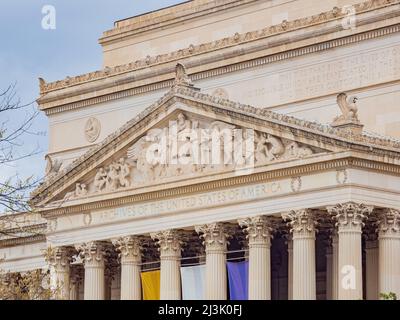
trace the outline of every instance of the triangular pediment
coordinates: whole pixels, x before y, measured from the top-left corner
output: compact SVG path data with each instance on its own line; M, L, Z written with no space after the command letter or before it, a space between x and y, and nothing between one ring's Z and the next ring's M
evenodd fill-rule
M129 194L130 190L160 186L164 187L175 186L177 182L191 180L199 176L203 179L228 176L242 171L259 170L275 163L296 161L313 158L325 153L349 150L346 140L335 135L332 128L240 104L201 93L192 88L176 86L161 99L85 154L61 172L49 178L33 195L33 203L38 206L44 206L50 203L65 204L105 197L110 195Z

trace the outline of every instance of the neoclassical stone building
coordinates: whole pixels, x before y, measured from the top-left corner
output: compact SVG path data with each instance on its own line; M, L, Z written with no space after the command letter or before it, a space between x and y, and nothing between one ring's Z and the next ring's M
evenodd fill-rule
M343 1L283 0L195 0L147 14L119 21L99 39L104 51L104 67L98 71L49 83L41 78L38 105L49 118L49 147L45 182L32 193L31 203L38 213L18 216L26 231L19 237L2 236L0 243L0 268L10 273L51 267L53 283L61 285L60 299L143 299L141 272L160 269L160 299L182 299L181 266L205 265L205 299L228 299L226 261L248 261L248 299L378 299L380 293L400 293L400 109L400 0Z

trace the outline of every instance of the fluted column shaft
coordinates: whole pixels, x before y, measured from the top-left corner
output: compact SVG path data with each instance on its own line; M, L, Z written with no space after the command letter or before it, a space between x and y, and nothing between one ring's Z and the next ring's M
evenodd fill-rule
M331 290L332 288L331 299L333 300L337 300L338 298L338 288L339 282L338 261L338 249L339 251L338 242L338 237L337 232L334 232L331 237L332 237L332 285Z
M379 256L378 241L366 241L366 300L378 300L379 296L378 297L379 291L378 271L379 265Z
M332 271L333 263L333 259L332 248L330 247L328 247L326 251L326 300L332 300L332 292L333 292L332 287L333 281L332 283L333 277Z
M156 240L160 248L160 269L161 273L160 286L160 300L180 300L181 298L180 268L181 250L181 244L178 232L174 230L166 230L151 235L154 240Z
M290 235L290 240L289 238L287 242L288 258L288 300L293 300L293 241Z
M380 214L379 227L379 292L384 294L395 293L398 299L400 298L400 211L392 209L387 209L382 213Z
M329 212L337 222L338 232L338 271L339 275L338 300L359 300L363 299L362 266L362 234L363 220L372 212L373 208L365 205L350 202L327 208Z
M137 237L129 236L113 240L113 244L120 253L121 269L121 300L141 300L141 281L140 277L141 269L141 240Z
M84 259L84 267L85 271L84 284L84 300L105 300L105 256L104 247L102 243L96 242L90 242L77 246L77 250L80 251Z
M266 217L260 216L241 220L240 219L239 224L244 227L247 234L249 249L249 288L248 286L249 294L249 300L271 300L271 260L270 256L271 238L271 230L270 225Z
M60 300L69 300L70 298L70 257L69 250L64 247L58 247L56 248L48 248L46 252L46 259L49 264L51 273L51 286L54 292L54 298Z
M227 285L226 262L227 238L224 225L220 223L214 223L197 227L196 226L196 231L202 234L202 238L204 239L206 255L206 300L227 300Z
M287 215L284 215L284 219L290 221L293 243L293 300L316 300L316 273L315 250L315 223L313 213L309 210L299 210L297 211L293 211Z
M79 287L77 282L73 280L72 280L70 284L70 300L78 300L79 298Z

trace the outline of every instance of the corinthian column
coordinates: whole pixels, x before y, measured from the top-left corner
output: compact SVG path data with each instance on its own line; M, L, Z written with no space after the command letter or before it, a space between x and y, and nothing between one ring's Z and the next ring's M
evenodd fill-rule
M338 235L336 229L333 229L331 233L332 256L332 283L331 288L332 290L331 295L331 299L333 300L337 300L338 298L339 275L338 268Z
M81 266L75 265L70 270L70 300L79 300L79 288L81 284L83 274L80 272L82 271Z
M226 262L227 239L227 235L225 232L225 226L221 223L214 223L196 227L196 232L201 234L201 236L204 240L206 255L206 300L227 300L227 285Z
M70 260L70 252L67 248L63 247L58 247L56 248L49 248L47 249L45 257L50 267L51 275L51 286L54 291L54 298L58 300L70 300Z
M288 261L288 300L293 300L293 241L291 235L289 235L287 241Z
M76 248L80 253L84 260L84 267L85 271L84 282L84 300L104 300L105 298L105 253L105 248L103 243L99 242L89 242L79 245L77 245Z
M339 204L335 206L327 208L329 213L337 221L336 225L338 228L338 269L339 276L338 283L338 300L361 300L363 297L362 270L362 234L363 220L372 212L373 207L351 202L343 204Z
M315 227L314 214L309 210L305 209L303 210L293 211L283 216L285 221L290 220L289 224L291 228L293 243L293 300L316 300L316 273L315 250Z
M386 209L381 213L379 215L379 288L379 292L384 294L395 293L398 299L400 296L400 213L398 210L390 209Z
M365 265L366 269L365 271L366 289L366 300L379 300L379 282L378 275L379 259L378 238L377 240L376 225L374 224L366 227L364 233L365 243L366 261Z
M270 253L272 228L270 228L270 224L266 217L262 216L239 220L239 226L244 227L247 234L249 249L249 300L271 300L271 262Z
M177 231L173 230L167 230L151 234L152 239L158 242L160 253L160 268L161 272L160 287L160 300L181 300L181 294L180 271L181 247L181 243Z
M121 300L141 300L141 283L140 279L141 267L141 241L139 237L127 236L112 241L117 250L120 252L121 270Z
M333 293L332 286L332 268L333 264L332 253L332 248L329 243L326 249L326 296L326 300L332 300L332 291Z

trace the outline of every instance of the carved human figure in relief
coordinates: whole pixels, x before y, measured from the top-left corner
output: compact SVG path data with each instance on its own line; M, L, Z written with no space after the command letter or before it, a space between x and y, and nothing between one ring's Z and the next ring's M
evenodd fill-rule
M260 163L273 161L278 159L282 155L283 155L285 151L285 147L280 139L269 134L263 133L259 133L256 142L256 161Z
M88 192L86 185L86 184L81 183L77 183L76 186L75 194L77 198L78 197L86 196Z
M219 158L215 160L213 155L212 157L212 163L211 167L214 169L218 168L222 169L226 167L226 165L233 162L234 131L235 126L221 121L216 121L210 124L210 130L212 142L211 148L212 150L212 154L216 154L214 148L219 147Z
M111 163L108 170L108 175L106 183L106 189L109 191L116 191L119 185L119 181L118 164L114 163Z
M130 187L130 180L129 180L131 172L130 167L130 165L126 162L124 158L121 158L119 161L119 182L121 187Z
M187 117L182 113L179 113L177 117L177 127L178 133L179 133L185 130L190 130L191 128L191 121L185 118Z
M103 191L106 187L108 174L107 173L104 169L105 168L100 168L96 174L94 179L94 183L95 191L99 192Z
M285 151L285 148L281 140L282 139L280 139L269 134L267 134L265 139L265 143L271 146L268 150L267 155L267 159L271 161L278 159Z
M88 190L87 189L86 184L80 183L76 183L75 188L75 190L71 192L69 192L65 195L64 200L69 200L75 198L86 196L88 194Z
M309 156L310 156L314 153L312 149L306 146L300 146L296 141L292 142L286 146L286 152L285 154L286 158L303 158Z
M342 113L342 115L338 116L334 121L334 123L348 121L353 121L357 122L359 121L358 116L358 108L356 104L358 100L358 98L354 96L349 98L348 98L346 93L340 93L337 97L337 102L339 106Z
M100 134L101 129L101 125L99 120L95 118L89 118L86 123L85 126L85 134L87 141L91 143L95 142L98 138Z

